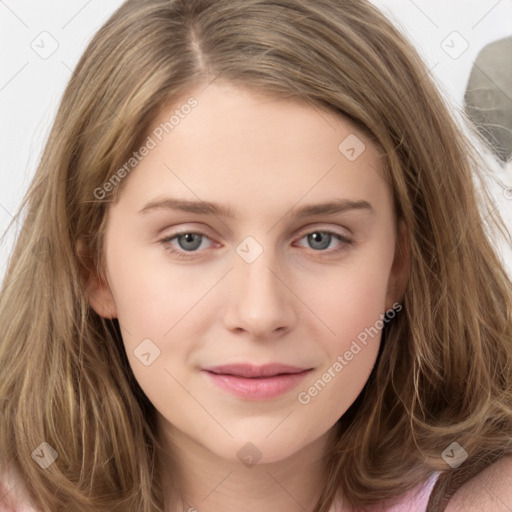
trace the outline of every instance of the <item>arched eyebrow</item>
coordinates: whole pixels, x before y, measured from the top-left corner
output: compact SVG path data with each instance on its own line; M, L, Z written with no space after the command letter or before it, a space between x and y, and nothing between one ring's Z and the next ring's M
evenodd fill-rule
M236 212L229 206L206 201L195 201L166 197L152 199L140 209L138 213L145 214L155 210L168 209L203 215L211 215L228 218L236 218ZM362 210L374 214L375 211L370 203L365 200L356 200L344 198L342 199L337 199L322 203L305 205L299 208L290 210L288 214L297 218L302 218L317 215L332 215L345 212L351 210Z

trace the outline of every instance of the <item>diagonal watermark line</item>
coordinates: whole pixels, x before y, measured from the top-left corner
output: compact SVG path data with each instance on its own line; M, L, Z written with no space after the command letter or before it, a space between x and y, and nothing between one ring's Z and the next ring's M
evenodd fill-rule
M431 17L426 14L413 0L409 0L409 2L413 4L431 23L438 29L439 29L439 26L433 21Z
M21 228L22 226L19 222L17 218L3 206L4 205L0 203L0 208L1 208L18 224Z
M169 333L192 309L194 309L205 296L210 293L213 288L218 285L218 283L235 267L231 267L210 289L192 306L190 308L169 330L164 334L164 337L168 335Z
M0 294L4 294L8 288L24 277L27 272L27 267L24 269L22 274L18 273L13 276L9 282L7 279L7 264L3 270L3 277L1 282L0 283Z
M70 19L60 28L63 29L79 14L79 13L93 0L88 0Z
M12 10L3 0L0 0L0 3L6 7L27 29L31 28Z
M207 83L203 89L201 89L200 93L203 93L206 89L207 88L219 77L217 75L213 77L211 81Z
M203 199L198 196L192 189L189 185L187 185L165 162L164 165L176 178L180 180L183 185L189 189L191 193L195 195L202 203ZM229 227L223 220L223 219L215 214L215 216L226 228L229 232L231 235L232 231Z
M479 20L476 24L472 26L472 30L473 29L489 15L495 8L502 0L498 0L494 6L481 18Z
M306 511L307 510L302 504L298 502L295 498L271 473L266 470L266 472L282 489L296 502L298 506L300 506L302 510Z
M73 79L77 80L77 75L75 71L75 69L69 67L65 62L61 60L61 63L70 71L73 76ZM112 110L110 110L110 114L114 116L120 121L122 121L122 119L118 116L116 112ZM105 106L103 99L99 97L97 93L93 91L93 92L95 96L100 102L102 104Z
M323 113L316 103L311 100L309 99L311 98L306 98L306 101L309 105L330 128L334 131L336 131L336 129L323 114Z
M111 319L107 319L114 323L114 320L118 320L117 321L120 327L121 328L130 336L132 336L132 333L126 328L124 324L121 323L118 317L115 317ZM109 290L109 292L113 297L112 289L111 291L110 285L111 279L107 268L106 271L105 269L107 285ZM101 306L102 311L107 315L110 315L110 311L106 310L102 307ZM122 335L121 333L121 337L122 339Z
M191 398L210 416L231 438L235 437L209 412L184 386L165 368L164 369L164 370L170 377L174 379L175 382L179 384L186 393L188 393Z
M482 222L486 220L489 216L493 215L497 209L499 214L499 205L496 203L492 203L494 207L489 213L488 211L484 217L483 216Z
M16 482L16 483L10 487L6 493L2 496L0 496L0 503L6 499L9 494L13 491L20 482ZM10 509L4 509L7 510L12 510ZM0 510L4 510L3 508Z
M479 209L479 224L482 229L486 234L485 223L487 218L492 216L497 209L498 211L499 205L493 201L492 203L491 203L493 207L491 211L488 210L484 212L482 209ZM468 232L473 231L477 226L468 226L464 228ZM443 245L442 250L444 252L446 251L445 246L447 245ZM485 207L490 206L486 201L484 204Z
M501 187L504 191L512 187L504 183L501 179L494 175L491 175L491 178L497 182Z
M200 501L203 502L219 487L232 473L232 472L233 471L229 472L227 476L222 479L205 497Z
M311 187L308 191L304 193L302 197L289 209L287 213L286 213L277 220L271 227L267 232L268 233L285 217L289 214L292 209L308 194L309 194L314 187L322 180L329 174L336 165L337 164L333 164L329 170L314 184Z
M0 208L2 208L12 219L0 238L0 242L3 243L4 239L12 225L13 220L20 228L20 232L18 233L18 237L24 227L18 220L18 218L13 215L0 203ZM10 282L7 281L6 276L7 269L8 265L7 264L3 270L3 277L1 282L0 280L0 292L3 293L15 282L20 278L19 274L15 275ZM24 271L26 273L26 267Z
M512 98L499 86L496 83L488 74L484 72L485 71L474 62L473 61L473 66L479 70L496 88L497 89L505 95L510 102L512 102Z
M119 320L119 318L115 318L116 319L120 327L130 336L132 336L132 334ZM112 320L114 320L113 318Z
M483 485L487 492L502 503L508 510L512 512L512 508L499 497L488 485L483 479L483 478L477 476L477 478L482 485Z
M315 312L311 310L311 308L301 300L299 296L288 287L280 277L267 266L268 269L273 273L275 277L279 279L298 300L319 320L320 320L333 335L336 336L336 332L331 329Z
M14 489L20 482L16 481L7 491L6 493L0 496L0 505L5 499ZM10 467L12 461L16 459L13 456L9 461L8 463L3 462L4 468L6 470L11 467L11 465ZM0 482L0 490L2 490L2 482Z
M3 86L0 87L0 91L1 91L22 71L29 63L28 61L9 79Z
M278 423L275 428L270 431L265 437L265 439L271 435L288 417L296 410L294 408L290 413L285 416L285 418Z
M405 94L402 98L405 98L411 94L415 89L415 87L429 75L430 75L435 68L439 65L439 61L433 65L433 66L429 68L425 74L421 77L419 81L412 86Z

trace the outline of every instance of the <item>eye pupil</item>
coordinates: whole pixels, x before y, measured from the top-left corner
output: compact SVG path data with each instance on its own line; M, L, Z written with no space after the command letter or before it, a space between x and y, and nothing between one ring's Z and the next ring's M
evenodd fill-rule
M178 237L179 244L183 250L187 250L185 249L192 250L197 249L200 245L201 235L194 233L187 233L179 236ZM185 240L184 245L181 241ZM197 244L197 240L199 240L199 244ZM188 245L192 243L192 246Z
M319 249L324 249L328 247L330 243L330 239L331 235L329 233L319 232L315 232L308 235L308 237L310 242L314 248ZM314 245L318 243L320 243L320 247ZM323 243L322 242L322 238L324 238L325 239Z

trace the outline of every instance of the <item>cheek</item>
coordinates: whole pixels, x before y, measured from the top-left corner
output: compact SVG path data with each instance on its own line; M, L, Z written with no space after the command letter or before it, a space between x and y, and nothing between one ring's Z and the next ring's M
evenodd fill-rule
M322 415L331 423L335 422L350 406L362 390L374 366L380 346L383 322L381 316L384 312L387 277L386 269L380 263L374 266L364 265L360 267L351 266L349 271L339 273L338 277L322 288L322 301L317 302L321 317L331 332L317 337L326 353L325 364L315 372L314 378L302 386L297 397L299 403L307 407L310 412L318 408L318 415Z
M357 258L334 271L330 280L322 283L321 292L315 295L315 306L319 316L329 328L330 333L322 326L323 335L316 337L322 344L326 354L325 364L316 372L315 379L302 388L304 395L298 397L300 404L316 403L313 407L319 407L332 411L331 420L335 421L352 404L363 388L374 366L380 346L383 323L381 315L385 312L385 301L391 256L385 245L376 244L357 254Z
M353 325L362 328L368 327L374 323L381 313L384 313L388 276L388 269L380 265L373 268L369 266L354 271L347 278L345 282L346 290L346 299L343 304L346 312L343 316L343 319Z
M208 279L197 279L197 270L191 267L177 265L168 260L163 247L155 247L150 250L139 247L127 237L110 247L108 263L110 270L110 279L120 322L125 321L127 330L137 332L137 335L162 337L200 300L208 286Z
M119 324L126 353L136 380L150 399L158 401L162 393L167 394L172 388L178 397L181 391L168 372L180 379L183 365L195 348L200 336L194 337L193 333L201 329L201 322L197 317L205 313L204 308L212 305L208 298L201 300L218 279L217 275L197 277L197 270L190 266L171 265L161 254L156 261L148 261L147 251L142 251L132 247L128 250L112 246L109 256L110 279L115 299Z
M385 254L379 254L379 249L365 251L355 256L351 261L347 261L335 269L330 269L325 279L319 278L315 288L311 286L311 282L304 282L301 293L310 309L322 320L326 329L326 334L331 331L332 336L323 336L327 340L332 339L331 345L335 346L346 343L367 327L374 325L384 311L390 263Z

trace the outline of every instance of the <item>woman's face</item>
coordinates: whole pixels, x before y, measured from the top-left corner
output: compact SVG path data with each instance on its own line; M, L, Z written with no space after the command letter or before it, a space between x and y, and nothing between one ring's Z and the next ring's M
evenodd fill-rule
M345 119L297 101L277 99L215 82L204 89L194 88L157 117L137 158L140 162L128 175L119 199L109 210L105 242L107 287L98 279L90 289L92 306L100 315L118 318L130 365L139 384L158 411L161 425L170 432L180 433L222 458L270 462L284 459L327 433L360 393L374 365L379 347L384 314L402 295L406 280L405 267L394 255L397 239L391 195L374 145ZM277 363L296 369L270 368L266 377L244 377L238 369L217 369L217 377L205 368L237 364L260 366ZM295 373L279 376L284 370Z

